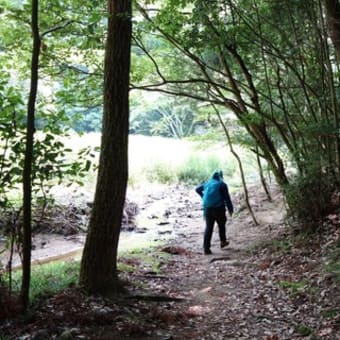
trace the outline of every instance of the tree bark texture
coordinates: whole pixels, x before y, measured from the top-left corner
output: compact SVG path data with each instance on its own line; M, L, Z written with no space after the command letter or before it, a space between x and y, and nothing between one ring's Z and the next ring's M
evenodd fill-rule
M29 296L31 269L31 249L32 245L31 226L32 210L31 212L32 190L32 175L33 153L35 122L35 107L38 85L38 78L39 58L41 41L40 39L38 23L38 0L32 0L32 8L31 23L33 40L33 44L31 64L31 81L27 112L26 141L25 157L24 161L23 178L23 257L22 266L23 272L21 290L21 297L24 309L26 310L29 304Z
M339 0L325 0L326 12L327 10L328 24L331 38L336 50L338 58L340 57L340 4Z
M117 252L128 177L128 142L129 120L129 83L131 36L132 27L131 18L132 12L130 0L108 0L109 17L104 70L104 111L102 132L101 149L97 182L94 202L81 264L80 283L89 293L103 293L117 289Z

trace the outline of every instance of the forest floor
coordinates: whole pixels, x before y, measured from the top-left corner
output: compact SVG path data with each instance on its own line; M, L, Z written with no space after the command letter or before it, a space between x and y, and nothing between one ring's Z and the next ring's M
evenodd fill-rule
M242 195L232 197L236 212L227 224L227 233L231 245L220 250L217 230L213 233L212 255L203 255L202 246L204 224L199 196L192 189L156 187L149 188L147 192L132 192L128 194L139 208L134 230L122 232L119 250L120 277L125 283L126 291L118 296L110 297L86 296L76 287L71 287L53 296L43 298L35 305L30 314L22 318L11 318L0 323L0 339L157 339L161 340L204 339L262 339L266 340L297 339L340 339L340 293L339 288L340 214L331 214L322 224L323 233L316 233L313 237L293 236L291 228L284 223L285 209L280 191L274 186L270 189L273 200L269 202L260 187L250 187L251 201L259 225L254 224L245 206ZM84 234L78 233L67 236L53 236L45 234L36 236L34 254L36 263L52 257L70 258L80 254L84 238ZM128 254L125 250L157 239L155 246Z

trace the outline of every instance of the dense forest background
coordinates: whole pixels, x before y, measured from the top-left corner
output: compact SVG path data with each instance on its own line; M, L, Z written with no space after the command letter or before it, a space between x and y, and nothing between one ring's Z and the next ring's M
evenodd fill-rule
M257 159L257 171L266 190L266 177L273 176L283 192L292 224L299 229L315 232L320 229L320 220L334 210L339 189L340 171L340 122L339 107L340 3L335 0L232 0L108 1L108 6L102 1L54 0L48 1L0 0L0 207L13 231L7 242L22 245L24 269L22 293L24 305L28 304L31 225L36 206L45 208L52 201L48 193L57 184L81 183L88 172L98 167L93 148L77 150L78 154L66 145L64 138L73 133L103 132L96 196L89 234L93 239L84 254L80 279L90 292L106 290L112 282L110 271L115 267L120 224L128 176L127 161L127 135L159 136L200 141L205 145L216 141L226 144L237 160L245 192L247 187L238 150L245 149ZM103 219L114 223L115 227L110 232L107 225L98 226L97 213L105 207L113 207L114 214ZM104 240L113 241L115 250L107 256L89 255ZM90 259L107 258L107 263L94 266ZM185 177L187 184L203 180L204 173L201 178ZM110 192L104 189L112 186L118 190ZM22 217L23 227L18 228L18 222Z

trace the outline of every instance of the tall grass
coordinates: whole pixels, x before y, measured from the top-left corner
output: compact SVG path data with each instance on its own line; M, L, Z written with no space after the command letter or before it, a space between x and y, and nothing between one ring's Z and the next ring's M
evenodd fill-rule
M41 297L51 295L66 288L77 284L79 273L79 261L71 261L67 262L60 261L56 261L45 264L32 266L30 290L30 299L33 304ZM12 273L13 277L13 289L16 293L20 291L20 287L22 275L22 270L17 270Z
M229 153L224 145L216 144L213 146L210 145L205 148L198 142L157 137L130 136L129 159L129 166L130 170L129 185L133 186L147 182L156 182L164 184L198 184L209 178L216 169L221 169L229 179L233 177L237 176L237 166L236 161L233 156Z
M129 186L133 187L137 187L146 183L154 182L165 184L197 184L202 182L210 177L215 169L219 169L223 171L226 180L235 187L240 187L240 182L239 173L236 160L231 154L225 144L218 143L214 144L211 143L203 145L200 142L159 137L155 137L135 135L129 136ZM94 148L100 146L100 134L96 133L92 133L81 136L72 136L66 144L74 149L77 147L81 148L89 146ZM246 174L252 181L257 178L256 171L256 161L250 153L240 148L239 153L243 161ZM85 179L86 187L93 189L96 178L95 172L89 171L88 178ZM94 161L99 159L95 156Z

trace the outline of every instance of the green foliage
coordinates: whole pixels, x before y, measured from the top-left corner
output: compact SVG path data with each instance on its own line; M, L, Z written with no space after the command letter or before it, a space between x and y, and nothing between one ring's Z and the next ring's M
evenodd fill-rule
M123 271L129 272L136 271L141 268L145 271L146 268L158 274L162 265L169 260L170 255L162 251L159 244L147 244L143 247L136 247L125 252L119 257L118 262L118 267Z
M91 152L80 153L77 157L72 157L74 152L63 144L62 138L71 126L83 130L100 130L101 112L96 106L101 102L101 86L98 86L98 78L102 79L102 55L105 20L103 4L96 1L74 1L64 2L55 0L40 3L39 28L42 41L39 75L39 88L35 126L34 164L32 180L35 203L41 200L46 202L50 190L54 185L62 182L67 185L75 181L81 184L81 179L91 166ZM0 16L0 61L1 69L0 92L0 200L5 206L10 204L8 195L21 187L21 182L25 144L27 85L30 75L28 66L31 52L31 39L29 25L30 19L31 3L19 1L4 1ZM77 123L74 119L81 117L81 122Z
M205 158L196 154L193 154L179 167L178 172L178 178L181 183L192 184L197 184L201 183L210 178L212 173L217 169L222 168L220 160L217 156L211 155Z
M225 166L219 157L215 155L204 156L194 153L187 159L175 166L168 162L159 161L149 165L144 170L147 180L151 182L156 182L166 184L174 184L178 183L190 185L195 185L203 182L210 178L213 172L217 169L222 169L226 178L234 174L235 168L232 163L228 163L229 167Z
M340 313L340 309L324 309L326 310L322 310L321 313L322 316L328 319L336 319L337 317Z
M332 262L340 262L340 240L338 240L334 242L334 246L328 250L327 251L327 256L330 260Z
M288 207L288 217L292 218L300 223L300 226L306 230L313 231L317 229L322 218L329 212L331 199L334 189L334 180L324 172L312 165L309 167L310 171L307 174L296 176L285 189L285 195Z
M73 0L66 2L54 0L40 3L39 28L42 41L39 75L39 103L43 102L46 107L53 108L53 114L58 116L57 112L63 112L69 118L73 128L78 131L99 131L101 127L101 111L98 107L102 104L103 54L105 34L106 10L102 2L94 1L77 1ZM30 76L28 68L31 48L31 40L29 24L30 20L31 3L7 1L0 15L0 64L12 74L11 84L21 87L21 95L25 97L27 92L26 83ZM40 128L39 123L40 118L37 118L37 128Z
M251 246L247 251L251 254L257 253L263 249L265 248L269 250L270 252L275 253L282 255L282 254L289 253L291 249L293 246L293 242L289 239L285 237L285 238L280 239L268 240L261 241Z
M37 112L37 130L34 137L34 143L32 177L33 204L45 207L51 200L50 191L57 184L69 185L75 182L82 184L81 180L92 166L93 153L92 149L80 150L75 156L73 150L65 146L63 139L68 136L65 130L65 125L69 119L61 113L46 109L47 103L40 103ZM4 80L0 88L0 124L1 128L0 135L0 205L4 210L12 208L20 211L21 188L26 140L25 129L25 109L20 89L9 86L6 80L6 72L4 72Z
M289 239L281 239L276 240L273 240L269 246L269 247L273 248L273 251L276 252L283 253L287 253L292 247L292 245Z
M285 289L287 289L292 297L296 297L300 295L305 293L308 288L308 286L306 282L304 281L299 282L295 282L283 280L279 282L279 286Z
M133 273L135 270L135 266L133 265L131 261L125 261L120 258L118 263L117 266L119 271L122 272L129 273Z
M325 266L325 271L329 273L334 277L337 282L340 282L340 260L336 261L338 262L332 262Z
M296 331L299 335L304 337L309 336L314 333L313 329L311 327L307 326L303 323L299 323L301 324L296 325L295 329Z
M80 262L78 261L54 261L46 264L36 265L32 266L32 272L30 292L30 300L32 304L36 303L40 298L52 295L69 287L77 285L78 281ZM168 254L162 252L158 252L159 243L150 242L141 247L136 247L123 252L121 257L118 261L118 267L121 272L129 272L136 271L140 267L146 268L146 267L155 272L159 272L161 265L168 258ZM17 270L12 273L13 285L13 292L20 292L21 270ZM2 284L9 279L4 275L0 277L0 284Z
M145 182L151 182L180 184L196 185L208 179L216 169L221 169L227 182L233 188L240 186L237 163L235 159L228 151L225 146L217 142L209 141L201 142L168 138L139 136L131 135L129 147L129 184L137 188L139 184L145 185ZM245 159L249 160L249 154L242 148L239 153ZM246 171L252 173L255 163L249 164Z
M234 112L247 135L242 137L237 131L233 135L233 143L242 143L250 149L254 149L254 138L259 145L259 152L268 162L280 185L286 183L286 177L283 173L291 165L306 174L311 164L305 161L315 155L326 158L334 173L338 173L336 136L339 128L335 90L339 88L339 76L330 67L335 59L334 50L328 46L327 34L322 35L318 32L327 32L327 23L322 8L313 1L227 1L220 0L212 1L197 0L199 1L159 1L157 11L150 16L141 10L147 20L136 23L139 41L144 42L144 48L140 47L140 54L149 60L149 65L155 69L151 78L149 74L140 82L148 88L155 90L166 84L162 89L178 96L195 98L207 104L211 103ZM162 44L145 44L151 36ZM282 16L282 23L278 27L276 19ZM139 4L143 7L143 0ZM216 134L221 133L215 129Z
M209 178L216 169L222 169L226 178L233 175L236 169L233 163L229 163L226 167L217 155L201 155L194 153L188 157L189 158L175 165L171 164L170 162L160 161L156 161L144 168L143 172L149 182L156 182L164 184L174 184L178 183L192 185L196 185L205 181Z
M53 294L64 289L77 284L79 272L79 261L69 262L63 262L57 261L46 264L33 266L32 271L30 291L30 301L34 304L40 297ZM20 291L21 274L20 270L13 272L14 291Z
M326 263L325 261L324 271L327 273L331 274L332 277L338 282L340 282L340 240L336 240L330 244L328 244L328 246L325 251Z
M177 181L177 177L175 171L175 170L171 164L172 163L166 162L156 162L152 164L149 164L151 165L145 167L144 171L146 178L149 182L156 182L164 184L169 184L176 183Z
M199 110L196 103L192 101L175 98L168 98L164 96L144 97L141 92L135 93L133 92L131 96L132 106L130 121L130 133L149 136L158 136L176 138L181 139L193 135L196 127L203 124L202 120L196 118Z

